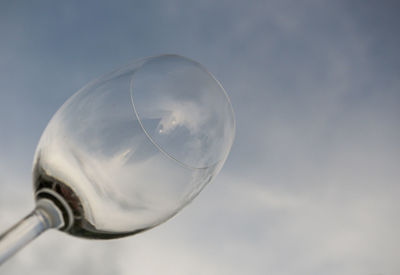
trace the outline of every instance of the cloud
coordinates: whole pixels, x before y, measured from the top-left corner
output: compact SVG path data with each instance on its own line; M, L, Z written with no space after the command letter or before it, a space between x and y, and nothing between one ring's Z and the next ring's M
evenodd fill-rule
M118 16L114 9L99 8L99 13L93 13L92 22L98 22L102 18L118 18L110 21L110 27L91 32L96 25L85 21L87 7L69 11L83 26L76 32L65 32L69 29L52 18L54 29L45 24L32 25L33 35L8 17L5 45L0 54L16 56L15 67L0 63L6 74L0 75L1 91L25 91L21 96L0 93L1 126L1 154L0 227L4 228L23 215L32 205L28 175L23 176L18 164L32 158L33 142L48 119L52 108L56 109L70 93L91 78L88 71L95 75L108 70L128 56L144 56L165 51L178 52L198 60L214 73L229 93L236 112L237 132L234 147L220 176L190 205L170 221L146 233L115 241L83 241L55 232L42 236L0 269L4 273L71 274L103 273L124 274L344 274L397 274L400 270L398 259L400 243L398 215L400 206L398 202L399 128L398 36L394 35L397 25L396 9L385 4L350 4L346 2L286 1L222 2L202 1L194 3L174 1L155 7L123 3L124 16ZM36 14L27 9L21 18L24 27ZM62 35L69 47L55 46L50 42ZM23 38L12 39L13 27L18 27ZM18 51L19 39L23 40L29 51ZM51 85L38 85L46 82L47 76L53 76ZM16 143L21 143L21 153L16 158ZM112 43L120 50L108 55ZM9 75L25 75L24 79L13 80ZM29 62L41 64L40 71ZM42 52L37 43L48 46ZM26 131L25 126L37 129L33 132ZM33 93L30 88L40 90L40 94ZM32 116L23 117L27 110Z

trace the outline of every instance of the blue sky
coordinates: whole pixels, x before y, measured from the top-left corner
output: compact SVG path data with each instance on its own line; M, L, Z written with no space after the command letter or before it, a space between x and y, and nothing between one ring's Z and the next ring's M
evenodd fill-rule
M31 164L36 145L44 128L52 115L68 97L93 78L138 58L164 53L177 53L199 61L219 79L229 94L236 114L237 124L236 140L222 173L194 202L166 224L140 235L115 241L90 241L77 239L58 232L46 233L2 267L2 272L9 274L81 274L305 274L396 274L400 272L399 204L400 118L400 65L398 25L399 4L395 1L212 1L69 1L61 4L50 1L6 1L0 2L0 227L5 229L27 213L34 206L31 191Z

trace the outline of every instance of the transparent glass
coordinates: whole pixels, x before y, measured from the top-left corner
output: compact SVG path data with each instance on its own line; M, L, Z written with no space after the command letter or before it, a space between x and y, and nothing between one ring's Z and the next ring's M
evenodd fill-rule
M234 139L235 125L233 110L227 95L220 83L203 67L195 61L176 55L162 55L139 60L89 83L70 98L51 119L40 140L35 155L33 169L33 182L37 202L48 200L58 207L63 223L56 224L61 230L76 236L90 238L114 238L134 234L153 227L169 219L192 200L217 174L226 160Z

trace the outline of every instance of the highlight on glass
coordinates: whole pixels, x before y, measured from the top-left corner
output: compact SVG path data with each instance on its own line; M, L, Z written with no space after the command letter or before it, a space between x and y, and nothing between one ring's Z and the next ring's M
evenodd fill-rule
M179 55L160 55L139 60L101 77L85 86L66 101L53 117L43 133L36 150L33 166L33 184L36 207L28 216L0 236L0 265L32 240L48 229L54 228L75 236L94 239L111 239L135 234L156 226L172 217L199 194L202 189L217 175L226 160L234 139L235 125L233 110L228 97L220 83L199 63Z

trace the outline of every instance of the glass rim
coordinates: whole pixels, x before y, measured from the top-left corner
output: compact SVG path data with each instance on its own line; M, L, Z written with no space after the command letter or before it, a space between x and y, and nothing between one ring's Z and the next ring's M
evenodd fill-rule
M133 110L136 117L143 131L152 144L164 155L169 158L173 160L182 166L189 169L194 170L203 170L215 166L219 163L223 162L227 157L234 140L235 136L236 128L236 122L232 104L227 93L220 82L215 78L213 74L206 69L203 65L198 62L186 57L176 54L163 54L159 55L156 55L140 59L133 63L140 64L131 73L132 75L130 81L129 87L130 93L130 99ZM140 115L136 107L134 96L134 86L133 75L138 71L150 60L162 57L175 57L180 58L195 64L204 72L212 78L216 83L219 89L223 94L226 101L227 101L232 119L233 125L233 134L232 138L231 143L225 152L223 156L213 163L207 166L201 167L195 167L188 164L182 161L175 157L167 151L153 139L144 126Z

